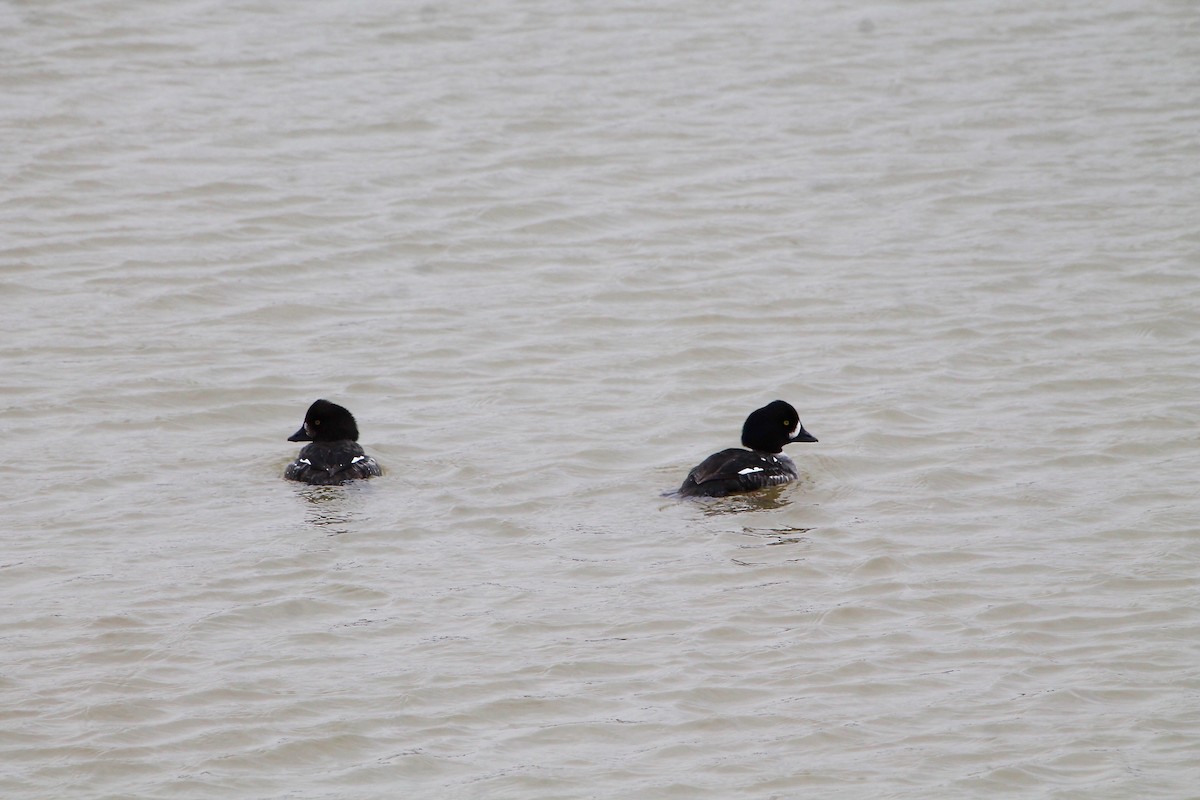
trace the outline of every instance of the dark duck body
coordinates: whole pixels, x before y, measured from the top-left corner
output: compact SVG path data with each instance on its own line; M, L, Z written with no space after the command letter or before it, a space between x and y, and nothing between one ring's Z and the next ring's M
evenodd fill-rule
M805 430L794 407L782 400L777 400L749 414L743 427L741 441L747 449L731 448L715 453L691 470L678 491L681 496L703 496L716 497L748 492L788 483L798 478L798 471L793 461L782 453L782 446L795 442L814 442L819 441Z
M366 455L362 447L357 443L358 431L354 417L348 410L341 406L319 398L307 410L303 426L287 440L294 442L312 442L301 449L297 459L286 467L284 478L314 485L334 485L383 474L374 457Z

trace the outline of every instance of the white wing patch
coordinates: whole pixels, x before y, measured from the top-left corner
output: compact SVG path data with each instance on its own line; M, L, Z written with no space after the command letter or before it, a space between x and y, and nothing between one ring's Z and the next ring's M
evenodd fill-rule
M765 469L762 467L748 467L738 471L738 475L744 475L751 474L763 471Z
M366 457L367 456L359 455L361 456L356 456L351 460L350 464L355 464L365 459Z
M300 458L299 460L298 458L298 463L302 463L306 465L311 466L311 461L305 458Z

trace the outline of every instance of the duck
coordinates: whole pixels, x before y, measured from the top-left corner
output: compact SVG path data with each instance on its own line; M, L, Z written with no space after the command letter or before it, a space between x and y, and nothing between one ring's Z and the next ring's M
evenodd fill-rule
M317 399L307 410L302 426L287 439L292 442L312 442L300 450L297 459L288 465L284 473L286 479L319 486L343 484L354 480L383 475L377 460L366 454L357 441L359 435L356 422L350 411L344 407L324 399Z
M819 440L804 428L794 407L786 401L776 400L748 414L742 429L741 442L746 449L730 448L711 455L690 471L677 493L682 497L717 497L749 492L789 483L800 476L793 460L781 452L784 445L799 442L815 443Z

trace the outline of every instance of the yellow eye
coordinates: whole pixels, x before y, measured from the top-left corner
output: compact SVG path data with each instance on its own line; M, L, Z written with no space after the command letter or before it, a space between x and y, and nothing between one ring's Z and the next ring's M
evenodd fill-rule
M792 426L791 425L790 421L785 420L782 425L786 428L790 428Z

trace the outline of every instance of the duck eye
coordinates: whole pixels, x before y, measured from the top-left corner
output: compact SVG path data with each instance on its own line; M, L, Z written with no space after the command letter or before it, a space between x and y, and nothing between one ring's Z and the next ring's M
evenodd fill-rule
M783 420L783 426L790 429L792 426L791 422L787 420Z

